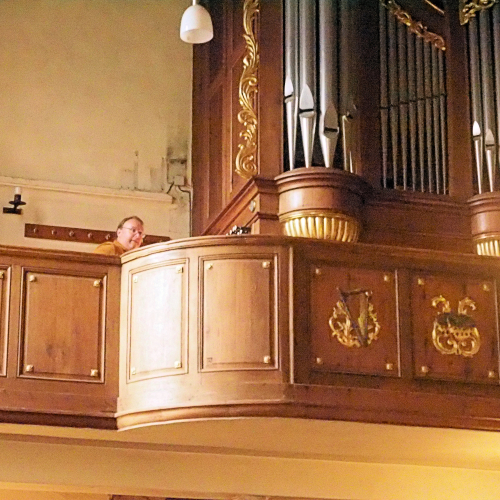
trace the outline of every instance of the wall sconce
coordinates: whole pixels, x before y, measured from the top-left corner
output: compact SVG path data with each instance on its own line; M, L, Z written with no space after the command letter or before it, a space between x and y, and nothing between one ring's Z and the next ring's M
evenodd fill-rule
M8 202L14 206L10 207L3 207L3 213L6 214L22 214L22 209L18 208L18 207L26 204L26 202L22 201L21 197L21 193L22 191L20 187L16 187L14 193L14 200Z
M180 28L180 37L184 42L192 44L199 44L209 42L213 37L213 27L211 18L209 12L202 6L198 4L198 0L193 0L193 5L187 8L182 16Z

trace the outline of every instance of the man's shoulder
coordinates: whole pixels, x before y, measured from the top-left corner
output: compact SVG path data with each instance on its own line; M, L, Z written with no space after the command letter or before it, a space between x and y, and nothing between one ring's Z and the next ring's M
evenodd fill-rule
M93 253L101 254L106 255L120 255L125 252L123 248L118 242L112 241L114 242L105 242L99 245L94 249Z

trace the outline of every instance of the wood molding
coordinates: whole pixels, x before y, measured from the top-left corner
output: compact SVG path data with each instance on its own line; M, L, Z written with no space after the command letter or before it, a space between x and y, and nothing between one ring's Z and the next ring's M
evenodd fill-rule
M93 243L97 244L113 240L117 231L107 231L91 229L57 226L53 226L27 223L25 226L25 232L24 236L28 238L46 239L50 240L69 241L81 243ZM144 240L145 245L156 243L169 241L171 238L167 236L147 235Z
M245 226L249 226L262 219L271 220L276 222L276 234L279 234L278 213L278 194L275 180L261 177L253 177L247 181L243 187L236 194L218 215L205 229L203 235L216 234L227 234L234 225ZM250 204L255 201L253 212ZM266 198L257 200L258 197Z

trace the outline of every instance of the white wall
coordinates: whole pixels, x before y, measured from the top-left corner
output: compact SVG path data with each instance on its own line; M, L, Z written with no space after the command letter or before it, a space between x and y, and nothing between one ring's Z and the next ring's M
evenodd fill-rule
M175 175L182 175L189 184L191 101L191 47L179 40L179 21L186 4L185 0L3 0L0 4L0 148L0 206L7 206L16 185L24 186L23 197L28 203L22 216L0 214L0 244L90 250L93 246L23 238L25 223L32 223L112 230L123 216L137 214L145 220L147 232L179 238L189 235L188 197L175 187L165 194Z

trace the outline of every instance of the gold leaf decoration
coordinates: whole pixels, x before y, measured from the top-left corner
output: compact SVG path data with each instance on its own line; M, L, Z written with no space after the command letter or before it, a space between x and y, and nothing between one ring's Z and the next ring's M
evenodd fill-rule
M238 115L238 121L244 126L244 130L239 133L242 141L238 146L235 170L237 174L244 178L249 178L257 174L257 166L256 162L257 152L257 139L258 129L257 106L258 84L259 48L256 36L259 10L259 0L245 0L243 10L244 38L246 42L246 54L243 60L243 70L239 85L239 102L242 108Z
M329 319L329 325L331 329L331 335L335 338L343 345L347 347L368 347L373 341L377 339L380 331L380 326L373 304L371 300L372 292L367 290L354 290L350 292L343 292L339 290L341 297L334 308L332 315ZM347 297L352 295L360 297L360 302L359 317L355 319L347 303Z
M415 20L393 0L380 0L383 6L387 8L390 13L396 17L397 21L407 26L410 32L422 38L425 42L429 42L440 50L446 50L445 41L441 36L429 31L422 23Z
M464 0L460 0L459 12L460 18L460 24L464 25L468 23L470 19L476 15L476 12L488 9L494 6L499 0L476 0L470 1Z
M441 354L448 355L453 354L465 357L473 357L479 350L481 344L480 335L477 329L473 318L467 314L467 309L476 310L476 303L471 299L467 297L459 301L457 313L453 312L450 307L449 301L441 295L432 299L432 306L442 310L436 316L432 333L432 338L434 346Z

